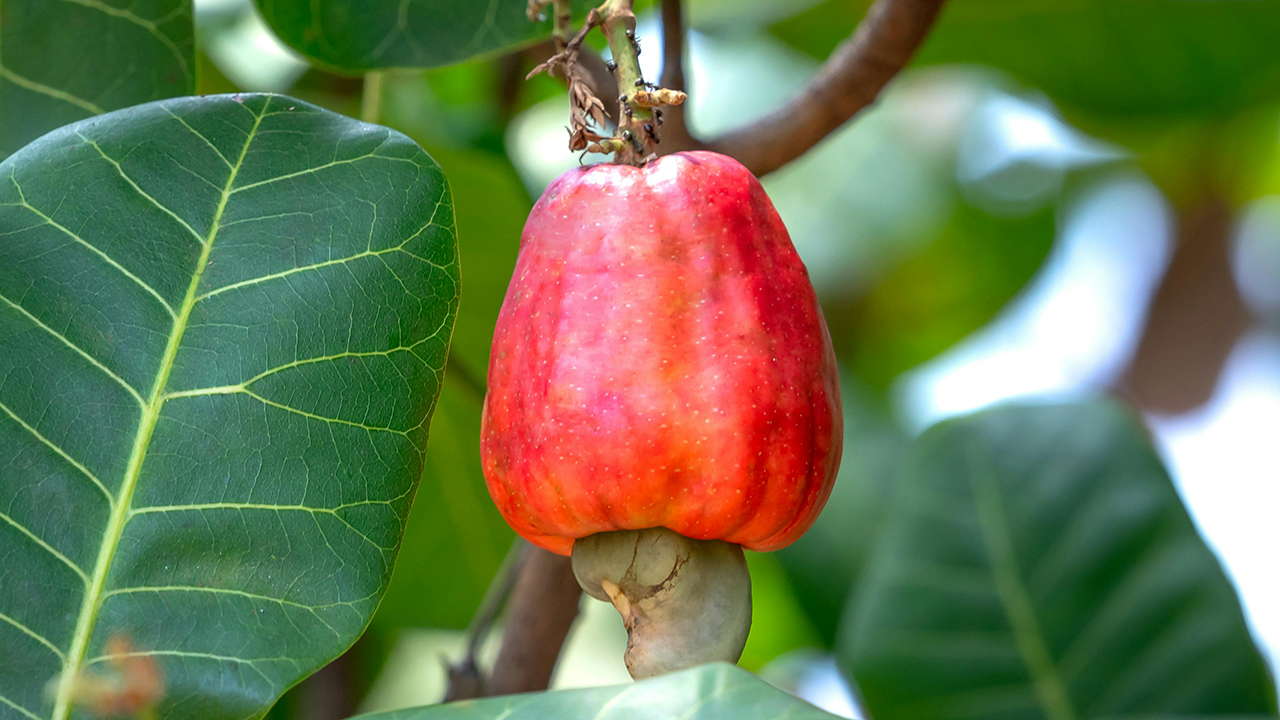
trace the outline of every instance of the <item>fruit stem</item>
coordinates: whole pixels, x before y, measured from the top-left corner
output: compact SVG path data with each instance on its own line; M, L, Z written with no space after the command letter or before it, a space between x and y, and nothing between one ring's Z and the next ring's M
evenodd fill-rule
M572 19L568 0L529 0L526 12L531 21L540 21L545 7L554 4L553 38L557 52L530 72L528 79L544 71L554 75L558 69L569 82L571 106L570 150L615 154L615 162L639 166L655 155L655 147L659 141L658 129L662 123L660 105L680 105L687 97L682 91L659 88L644 81L638 59L640 47L635 35L636 23L632 0L607 0L599 7L589 11L584 26L575 35L570 33ZM611 50L610 69L614 72L619 91L618 133L614 136L606 137L598 133L605 125L604 106L591 89L577 66L577 60L585 35L595 27L600 27ZM594 120L595 130L589 126Z
M618 138L622 140L615 156L617 162L640 166L652 151L652 132L646 133L644 125L654 128L652 111L636 102L636 93L646 89L638 58L640 49L635 37L636 24L632 0L605 0L598 10L603 31L611 52L619 91Z

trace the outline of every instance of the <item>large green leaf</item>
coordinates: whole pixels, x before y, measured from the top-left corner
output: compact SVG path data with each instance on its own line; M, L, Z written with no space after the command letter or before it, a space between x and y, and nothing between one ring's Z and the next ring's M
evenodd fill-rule
M896 512L841 629L840 662L855 678L871 715L880 720L975 717L1067 720L1116 715L1274 713L1274 690L1265 665L1250 638L1234 591L1213 554L1200 539L1164 469L1129 412L1111 401L1056 407L1001 407L937 426L918 439L910 466L897 491Z
M193 93L195 85L195 64L191 0L3 0L0 4L0 159L41 135L63 125L94 115L151 101Z
M282 691L351 644L368 622L387 583L423 461L429 414L437 395L458 299L458 265L450 196L437 164L404 136L280 96L223 96L165 101L101 116L51 133L0 164L0 645L0 719L51 716L41 691L59 671L100 670L105 641L121 634L158 663L168 685L160 717L251 717L263 712ZM68 717L68 683L57 684L52 718Z
M342 71L359 72L388 67L436 67L517 47L549 35L550 21L532 22L526 17L527 0L481 0L458 2L451 0L324 0L256 0L263 17L285 43L317 63Z
M950 0L916 60L922 63L977 63L999 67L1073 108L1100 114L1194 114L1227 112L1280 98L1280 0ZM868 1L827 0L823 5L783 23L777 32L792 44L824 57L850 30L868 6Z
M543 720L561 720L571 718L593 718L597 720L725 720L743 718L806 720L829 720L836 717L820 710L768 684L741 668L725 664L714 664L626 685L513 696L462 702L360 716L362 720Z

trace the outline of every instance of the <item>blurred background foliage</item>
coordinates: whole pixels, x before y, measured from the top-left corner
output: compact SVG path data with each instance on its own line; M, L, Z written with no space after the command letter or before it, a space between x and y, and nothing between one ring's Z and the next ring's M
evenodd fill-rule
M1088 641L1146 674L1106 696L1091 675L1058 691L1082 718L1117 712L1275 712L1274 689L1249 640L1256 641L1274 669L1280 650L1280 584L1272 557L1280 542L1280 455L1274 443L1280 411L1280 0L951 0L916 61L879 103L792 164L763 179L818 289L844 371L845 462L827 510L805 538L775 555L750 555L757 615L742 665L834 712L853 716L859 696L876 717L1001 716L1035 707L1053 717L1054 693L979 697L958 706L903 703L991 682L1044 689L1045 677L976 590L1008 603L1008 591L1057 620L1055 598L1108 620ZM515 539L487 498L478 461L479 422L490 339L531 203L554 176L581 161L566 149L567 102L562 85L545 75L526 82L543 28L523 23L524 2L452 3L458 12L432 32L428 14L411 16L398 35L379 32L393 3L346 1L317 33L302 33L310 3L293 0L195 0L198 92L277 91L401 130L441 163L455 194L464 293L443 394L433 422L427 465L390 591L366 635L346 656L290 693L271 716L318 719L439 701L445 687L445 662L461 656L467 624ZM850 32L869 4L864 0L687 0L691 127L706 136L746 123L784 102ZM1043 478L1043 488L1105 485L1104 501L1075 492L1027 500L1028 526L1008 529L1009 541L1047 553L1068 579L1009 590L1009 581L1038 569L999 563L1001 545L980 532L986 490L1019 477ZM587 601L556 675L558 688L622 682L624 633L610 607ZM904 590L901 565L919 552L954 564L977 544L987 549L972 576L931 575L934 586ZM1102 393L1128 398L1146 426L1109 404L986 412L916 437L935 422L1014 399L1059 403ZM1009 467L965 488L952 485L968 460L954 438L970 436ZM638 4L646 76L660 72L659 27L649 3ZM903 629L925 633L914 665L889 650ZM1070 621L1043 631L1048 656L1069 652ZM919 527L937 513L959 528L950 547ZM1149 613L1109 605L1100 588L1118 588ZM1061 526L1063 546L1046 547L1036 525ZM1105 577L1076 572L1090 557L1104 564ZM1153 658L1175 656L1191 664L1152 669ZM1111 466L1079 467L1092 452L1113 460Z

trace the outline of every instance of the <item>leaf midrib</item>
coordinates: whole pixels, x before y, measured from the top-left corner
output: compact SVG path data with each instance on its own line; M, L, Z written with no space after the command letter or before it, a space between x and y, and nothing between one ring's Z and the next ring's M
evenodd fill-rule
M1029 593L1020 576L1011 530L1008 525L999 481L994 476L994 462L982 452L981 447L976 447L970 455L969 474L979 531L990 560L995 588L1014 636L1015 645L1030 674L1033 688L1047 716L1052 720L1078 720L1079 715L1072 703L1060 673L1047 646Z
M59 679L51 720L66 720L70 713L72 693L94 631L107 576L131 511L132 499L146 454L166 398L164 393L190 314L198 299L197 292L237 176L269 105L272 97L268 95L248 133L236 163L231 168L181 307L173 324L152 390L143 411L120 490L105 530L102 545L78 617L66 663Z

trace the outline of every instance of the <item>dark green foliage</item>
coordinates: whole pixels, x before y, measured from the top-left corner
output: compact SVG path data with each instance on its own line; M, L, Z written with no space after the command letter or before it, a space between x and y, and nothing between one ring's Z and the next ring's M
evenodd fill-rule
M1109 401L1077 405L998 408L936 426L914 443L910 465L896 491L896 510L842 624L838 657L858 683L869 712L879 720L976 717L1063 720L1122 715L1272 713L1276 709L1273 685L1245 625L1233 587L1197 533L1167 475L1129 411Z
M98 669L105 641L120 635L157 662L168 683L160 717L247 717L263 712L280 693L349 646L369 622L388 581L424 459L429 415L437 397L458 301L458 265L451 197L436 162L404 136L280 96L222 96L143 105L63 128L0 163L0 524L0 683L7 706L45 717L44 685L65 667ZM52 717L66 717L65 684Z
M527 0L491 0L459 2L440 0L405 2L398 0L327 0L321 4L308 0L255 0L264 18L287 44L321 65L352 73L391 67L432 67L447 65L525 45L550 34L550 21L532 22L526 15Z
M97 114L150 101L190 94L195 90L195 59L191 0L144 0L126 3L103 0L6 0L0 4L0 159L41 135L63 125Z
M1173 116L1223 114L1280 99L1280 1L1259 0L951 0L915 61L922 64L971 63L997 67L1075 110L1103 116ZM861 18L869 1L828 0L818 7L779 24L775 31L794 46L824 58Z

